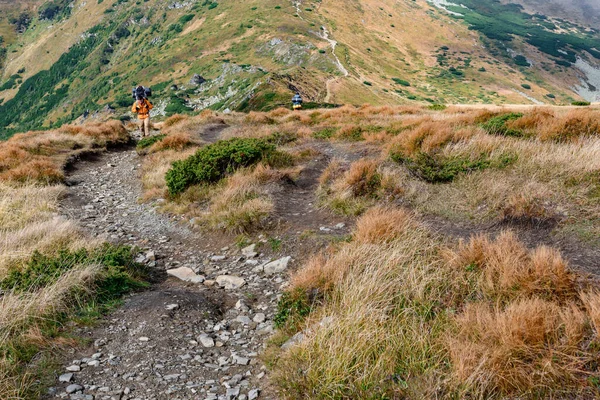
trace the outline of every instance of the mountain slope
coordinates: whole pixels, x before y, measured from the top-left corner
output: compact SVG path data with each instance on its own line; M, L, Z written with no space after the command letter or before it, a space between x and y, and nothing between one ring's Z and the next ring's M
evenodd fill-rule
M0 24L4 37L5 58L0 84L0 136L9 136L11 132L59 125L76 118L87 110L116 109L117 115L126 116L132 86L141 83L155 88L156 113L162 115L209 107L215 109L262 110L288 104L291 92L299 90L308 101L319 103L400 104L415 102L446 103L567 103L580 98L595 99L597 89L595 70L599 33L570 22L531 16L520 8L504 6L496 0L443 2L375 0L320 1L278 0L236 2L227 0L147 1L120 0L32 1L0 4L0 9L7 12ZM480 28L498 11L509 19L503 36L496 37ZM552 47L559 41L571 44L546 53L527 39L528 32L543 32ZM31 17L23 33L14 33L15 23L8 23L25 12ZM193 84L189 80L196 74L200 75Z

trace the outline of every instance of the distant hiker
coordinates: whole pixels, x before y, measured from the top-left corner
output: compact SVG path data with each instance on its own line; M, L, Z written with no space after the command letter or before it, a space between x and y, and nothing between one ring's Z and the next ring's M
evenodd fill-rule
M292 99L292 107L295 111L296 110L302 109L302 106L303 100L299 93L296 93Z
M145 90L143 86L138 86L135 90L136 100L132 107L132 112L138 115L140 129L143 137L149 136L150 122L150 110L154 107L151 103L146 97Z

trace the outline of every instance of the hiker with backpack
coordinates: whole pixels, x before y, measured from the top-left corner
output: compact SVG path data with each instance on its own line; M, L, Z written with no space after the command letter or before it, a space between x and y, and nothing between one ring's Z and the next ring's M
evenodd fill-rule
M151 89L147 89L142 86L138 86L138 87L134 89L134 95L136 100L132 107L132 112L138 115L139 124L141 133L143 137L149 136L150 124L150 111L153 107L152 103L147 99Z

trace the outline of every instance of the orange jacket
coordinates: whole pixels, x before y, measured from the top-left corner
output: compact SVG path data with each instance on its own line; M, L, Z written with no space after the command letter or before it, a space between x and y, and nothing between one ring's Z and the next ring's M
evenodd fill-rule
M141 119L145 119L149 118L150 111L153 107L153 106L147 99L143 99L141 104L137 101L133 104L132 108L132 112L138 114L138 118Z

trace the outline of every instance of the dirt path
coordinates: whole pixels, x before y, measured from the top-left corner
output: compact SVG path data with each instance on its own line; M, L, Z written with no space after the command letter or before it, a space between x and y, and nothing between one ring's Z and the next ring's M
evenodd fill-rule
M344 77L349 77L349 72L343 65L335 52L337 46L337 42L329 37L329 33L326 27L322 25L321 32L321 37L325 40L330 44L332 54L335 59L337 67ZM324 100L325 104L331 102L332 92L332 85L338 81L341 77L333 77L326 81L327 94Z
M152 205L138 203L141 190L138 174L141 160L132 148L102 155L94 159L78 163L69 177L70 190L63 202L63 213L76 220L92 234L111 242L138 246L146 251L140 260L152 266L162 281L146 292L135 294L126 299L124 306L111 314L97 328L79 328L79 335L90 340L89 347L73 349L65 363L64 375L53 391L56 395L49 398L94 399L236 399L271 398L263 391L265 368L257 357L273 329L272 319L285 273L265 275L259 267L273 258L266 254L241 254L238 248L231 246L215 249L219 244L189 229L178 219L157 213ZM189 283L173 277L166 278L165 270L182 267L189 268L196 283ZM217 137L216 130L208 128L205 140L212 141ZM214 281L223 279L224 288Z

